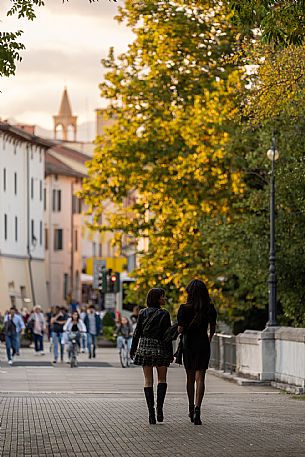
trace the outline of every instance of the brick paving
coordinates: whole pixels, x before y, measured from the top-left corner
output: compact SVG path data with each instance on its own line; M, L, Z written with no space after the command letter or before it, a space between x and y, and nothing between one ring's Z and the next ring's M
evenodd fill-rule
M241 387L210 375L207 380L207 392L203 407L203 426L193 426L187 416L187 402L184 390L184 373L182 368L174 367L169 370L169 393L166 400L164 423L150 426L147 420L147 413L142 392L142 374L139 368L123 369L118 367L116 350L108 350L102 354L110 366L73 369L64 366L48 367L7 367L3 363L0 372L0 457L26 457L135 456L186 456L273 457L305 456L305 403L273 389L254 387Z

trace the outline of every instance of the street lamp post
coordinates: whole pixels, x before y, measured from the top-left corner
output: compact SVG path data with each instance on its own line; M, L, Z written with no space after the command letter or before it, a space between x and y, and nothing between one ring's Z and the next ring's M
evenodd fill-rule
M269 264L269 271L268 286L269 294L268 317L267 327L275 326L277 325L276 318L276 295L277 291L276 268L275 230L275 179L274 174L275 166L275 162L279 157L279 153L276 147L275 142L275 138L273 135L272 142L272 147L268 150L267 155L272 164L270 178L270 241Z

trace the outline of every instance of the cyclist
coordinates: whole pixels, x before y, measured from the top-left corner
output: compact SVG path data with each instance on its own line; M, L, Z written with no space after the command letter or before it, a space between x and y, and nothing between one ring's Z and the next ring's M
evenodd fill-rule
M79 348L80 348L80 337L81 333L86 333L86 327L84 323L80 318L78 311L74 311L71 318L69 318L64 326L65 337L64 340L65 343L68 343L68 353L70 357L70 350L71 342L69 342L69 340L68 336L70 332L76 333L76 341Z
M117 339L117 348L121 349L123 345L124 339L127 339L128 350L130 351L132 340L133 329L132 326L129 321L127 317L121 317L121 322L118 326L116 331Z

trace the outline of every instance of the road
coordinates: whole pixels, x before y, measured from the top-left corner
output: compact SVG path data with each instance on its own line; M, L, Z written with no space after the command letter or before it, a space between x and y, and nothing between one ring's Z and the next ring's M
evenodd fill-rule
M0 457L16 456L20 457L103 456L197 456L272 457L305 456L305 425L304 402L268 387L243 387L208 374L206 392L202 412L203 426L193 426L187 416L187 399L185 391L185 377L183 368L173 365L169 370L168 382L169 388L165 406L165 423L149 426L143 393L141 368L135 367L124 369L120 367L116 349L99 349L97 359L88 361L86 354L80 354L80 368L72 369L66 364L51 365L52 355L47 352L45 356L34 356L32 348L24 350L12 368L4 360L4 349L2 344L0 351L1 366L0 371L0 413L1 417L0 440Z

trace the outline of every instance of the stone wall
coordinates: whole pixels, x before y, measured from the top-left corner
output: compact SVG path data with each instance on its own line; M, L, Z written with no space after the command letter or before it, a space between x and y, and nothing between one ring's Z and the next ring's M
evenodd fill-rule
M246 331L236 337L236 372L241 375L255 379L277 383L282 383L299 387L305 389L305 328L275 327L269 327L262 331Z

